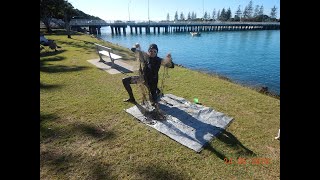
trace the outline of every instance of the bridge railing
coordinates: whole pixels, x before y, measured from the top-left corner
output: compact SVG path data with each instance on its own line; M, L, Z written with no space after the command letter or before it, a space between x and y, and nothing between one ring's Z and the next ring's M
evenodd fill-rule
M102 20L95 20L79 19L73 19L70 21L70 25L109 25L106 21Z
M165 26L169 25L170 26L180 26L197 25L201 26L202 25L280 25L280 22L231 22L211 21L112 21L98 20L78 19L73 19L69 22L71 26L81 25L86 26L94 25L101 26L132 26L136 25L143 26L149 26L147 25L154 26L161 26L161 25Z

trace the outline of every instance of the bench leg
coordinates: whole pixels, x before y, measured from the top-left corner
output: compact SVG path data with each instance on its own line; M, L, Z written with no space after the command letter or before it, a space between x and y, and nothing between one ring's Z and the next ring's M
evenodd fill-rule
M99 62L105 62L100 54L99 55L100 59Z
M111 59L111 64L112 62L111 66L113 69L114 65L114 61L115 60Z

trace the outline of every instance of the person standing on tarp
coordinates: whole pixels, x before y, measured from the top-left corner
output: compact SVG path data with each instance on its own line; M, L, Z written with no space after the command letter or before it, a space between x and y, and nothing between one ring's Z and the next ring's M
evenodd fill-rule
M150 44L149 48L148 49L147 57L142 61L143 65L140 70L143 75L144 80L145 84L148 88L150 95L150 100L153 106L156 103L160 94L160 91L158 87L158 74L160 67L160 65L164 65L166 67L170 68L174 68L174 64L172 60L170 52L164 59L157 56L158 52L158 46L155 44ZM125 88L129 95L129 98L124 100L124 102L130 102L136 104L136 101L133 95L132 90L130 84L136 84L139 80L140 76L132 76L121 79ZM131 49L133 52L140 51L140 46L138 43L132 48Z

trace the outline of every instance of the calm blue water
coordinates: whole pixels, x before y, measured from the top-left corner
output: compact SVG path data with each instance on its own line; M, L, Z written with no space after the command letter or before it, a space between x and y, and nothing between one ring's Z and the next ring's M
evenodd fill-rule
M267 86L271 92L280 94L280 30L237 31L221 32L202 32L201 37L192 37L189 32L177 33L173 33L165 34L161 32L160 34L151 32L148 36L143 32L140 34L130 34L129 28L126 29L127 35L116 35L112 36L110 32L110 27L105 27L101 29L101 39L129 48L136 43L140 43L142 50L147 50L149 44L154 43L158 45L159 51L158 56L163 57L169 52L172 54L173 60L176 64L180 64L190 69L203 71L208 73L217 74L227 77L233 81L247 86L256 87Z

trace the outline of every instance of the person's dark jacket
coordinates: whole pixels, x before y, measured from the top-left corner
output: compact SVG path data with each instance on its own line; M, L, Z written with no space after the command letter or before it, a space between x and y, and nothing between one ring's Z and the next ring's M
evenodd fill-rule
M152 95L153 100L155 101L157 98L157 92L155 92L159 89L157 88L158 82L158 74L161 64L161 58L157 57L151 58L150 56L149 61L146 61L144 67L143 72L146 83L149 88ZM172 65L168 68L174 68L174 64L172 61Z

